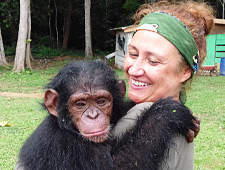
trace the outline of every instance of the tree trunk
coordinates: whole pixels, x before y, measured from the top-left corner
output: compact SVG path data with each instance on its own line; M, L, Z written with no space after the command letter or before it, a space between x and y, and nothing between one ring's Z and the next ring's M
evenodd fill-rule
M30 38L31 34L31 15L30 6L29 4L28 15L28 21L27 25L28 24L27 26L28 32L26 44L26 53L25 60L26 58L25 64L26 62L26 67L30 68L31 70L31 60L30 62L31 58L31 51L30 46L31 38L30 40L31 36Z
M92 56L93 56L92 47L91 32L91 14L90 16L91 8L91 0L85 0L85 58L88 59Z
M224 19L224 13L225 11L224 10L225 0L223 0L222 7L222 11L223 9L222 14L222 19Z
M70 31L71 20L72 10L72 2L73 1L69 0L67 14L66 22L66 26L64 35L63 44L62 48L67 48L68 44L69 37Z
M6 60L5 55L3 41L1 31L1 27L0 30L0 66L7 66L8 64Z
M27 57L31 57L30 56L30 51L29 53L26 51L30 49L27 49L27 41L30 45L28 36L30 35L30 27L29 29L31 22L29 21L30 19L30 0L20 0L20 21L19 26L18 39L16 49L16 53L13 70L16 72L20 72L21 70L25 70L26 59L28 61ZM31 63L27 63L29 67L29 65ZM29 56L26 57L26 54L27 55Z
M58 38L59 40L58 35L58 22L57 24L58 16L58 11L56 1L54 0L55 10L55 26L56 32L56 36L57 50L59 47L59 43Z
M51 14L52 16L51 11L51 0L49 0L48 11L48 19L49 33L50 39L52 39L52 35L51 24ZM53 44L52 47L53 49L54 47L54 43L51 44Z
M224 10L225 0L219 0L220 4L221 2L222 8L222 19L224 19L224 13L225 11Z

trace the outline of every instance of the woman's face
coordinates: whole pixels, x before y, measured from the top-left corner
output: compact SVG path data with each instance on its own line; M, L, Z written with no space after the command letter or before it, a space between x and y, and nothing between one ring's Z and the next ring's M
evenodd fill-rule
M136 103L149 102L154 102L160 98L168 97L173 96L175 100L179 100L179 96L180 88L181 84L191 76L191 70L189 69L183 71L177 72L177 70L180 58L180 54L174 45L162 36L159 34L151 31L143 30L139 30L134 34L133 38L128 47L128 52L125 60L124 67L129 85L128 95L130 99Z

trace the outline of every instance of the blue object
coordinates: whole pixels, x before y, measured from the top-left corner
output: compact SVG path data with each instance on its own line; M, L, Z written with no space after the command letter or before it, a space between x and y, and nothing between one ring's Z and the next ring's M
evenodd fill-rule
M225 76L225 58L221 58L220 69L220 75Z

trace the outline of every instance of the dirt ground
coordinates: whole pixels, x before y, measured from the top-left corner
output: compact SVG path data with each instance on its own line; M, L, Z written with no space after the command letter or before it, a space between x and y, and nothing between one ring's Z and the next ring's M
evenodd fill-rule
M31 98L43 98L44 94L38 93L31 94L19 93L5 92L0 92L0 97L16 97Z

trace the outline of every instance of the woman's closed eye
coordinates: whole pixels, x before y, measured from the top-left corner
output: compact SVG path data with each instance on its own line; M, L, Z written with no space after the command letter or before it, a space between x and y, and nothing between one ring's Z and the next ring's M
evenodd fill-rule
M132 58L137 58L138 56L138 54L136 53L130 53L129 51L129 56Z
M160 61L156 60L148 59L148 63L150 63L152 65L156 65L160 64Z

